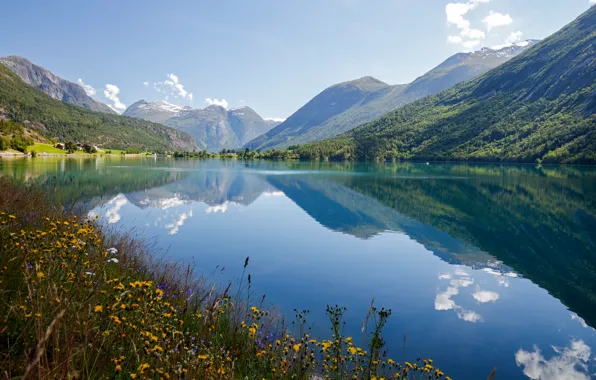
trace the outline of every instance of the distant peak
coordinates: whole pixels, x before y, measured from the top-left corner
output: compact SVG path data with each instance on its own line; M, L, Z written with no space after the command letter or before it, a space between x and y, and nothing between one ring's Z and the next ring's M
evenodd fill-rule
M330 87L331 88L339 88L349 86L353 86L359 88L360 90L372 92L389 86L388 84L375 78L371 76L366 76L358 79L353 80L340 83Z

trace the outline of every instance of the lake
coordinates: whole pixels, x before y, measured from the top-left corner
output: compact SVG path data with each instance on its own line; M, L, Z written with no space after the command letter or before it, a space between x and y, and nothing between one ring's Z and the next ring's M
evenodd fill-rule
M295 309L308 309L313 335L328 338L330 333L324 310L327 304L347 306L346 332L361 342L361 326L373 298L375 306L393 309L385 333L390 358L401 361L430 358L452 378L485 379L496 366L498 379L584 379L596 373L596 364L591 350L596 347L596 167L473 164L403 163L382 165L341 163L209 161L162 159L91 158L79 159L39 157L26 159L0 159L0 174L35 183L52 192L65 204L77 203L90 215L98 214L102 222L119 231L132 231L152 245L156 255L171 261L194 264L196 271L215 281L236 281L241 277L245 258L249 255L254 300L266 294L265 303L275 306L291 320Z

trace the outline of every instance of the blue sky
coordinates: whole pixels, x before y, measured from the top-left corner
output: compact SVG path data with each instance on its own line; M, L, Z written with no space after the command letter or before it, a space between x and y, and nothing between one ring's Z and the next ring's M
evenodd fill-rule
M96 90L94 98L121 108L141 99L152 101L165 99L174 104L204 107L209 103L225 101L229 107L249 105L264 117L287 117L329 85L370 75L392 84L409 82L457 52L502 44L508 39L544 38L571 21L590 6L589 0L359 0L275 0L177 1L137 0L75 1L10 0L2 6L3 16L0 25L0 56L21 55L65 78L75 82L79 79Z

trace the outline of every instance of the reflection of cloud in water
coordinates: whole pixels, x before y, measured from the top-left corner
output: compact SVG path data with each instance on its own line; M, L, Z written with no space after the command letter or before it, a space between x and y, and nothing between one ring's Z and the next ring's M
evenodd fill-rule
M474 279L468 276L467 272L460 268L456 268L454 274L448 273L441 274L437 277L441 280L450 280L448 288L442 292L438 292L435 299L435 310L441 311L450 310L455 310L459 319L469 322L474 323L482 321L482 317L477 313L471 310L467 310L459 305L453 300L451 298L459 294L459 289L467 287L474 283Z
M185 220L194 215L192 215L192 211L191 209L188 213L184 213L184 212L179 215L178 219L175 223L166 225L165 228L169 230L168 233L170 235L174 235L178 233L180 228L184 225Z
M217 205L208 207L205 211L207 214L212 213L217 213L219 212L224 213L228 211L230 205L231 206L237 205L239 204L235 202L225 201L224 203Z
M109 208L106 213L106 217L108 221L108 223L112 224L116 223L120 221L121 217L119 213L120 210L128 201L124 195L120 194L115 197L107 203L107 206L113 205L113 207Z
M498 293L493 291L483 290L478 289L475 293L472 294L473 298L477 301L481 303L494 302L499 299L499 295Z
M482 321L482 317L477 313L471 310L467 310L461 309L457 312L459 318L465 321L469 322L474 323Z
M539 348L535 346L533 352L524 351L522 348L515 353L515 359L518 366L523 367L523 373L531 379L548 380L564 379L575 380L580 380L589 379L588 364L591 354L591 348L581 340L572 340L569 347L560 348L552 346L555 353L548 361L542 354Z

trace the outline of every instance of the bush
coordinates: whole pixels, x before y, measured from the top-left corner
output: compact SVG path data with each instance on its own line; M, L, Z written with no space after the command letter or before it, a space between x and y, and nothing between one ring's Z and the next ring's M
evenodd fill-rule
M0 137L0 151L4 151L10 148L10 141L7 137L1 136Z
M31 139L20 136L14 136L11 140L10 144L11 148L17 150L21 152L26 152L28 146L33 145L33 141Z

